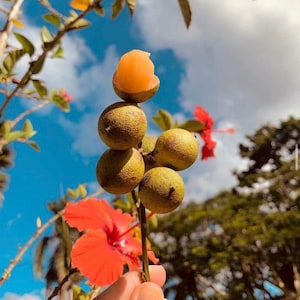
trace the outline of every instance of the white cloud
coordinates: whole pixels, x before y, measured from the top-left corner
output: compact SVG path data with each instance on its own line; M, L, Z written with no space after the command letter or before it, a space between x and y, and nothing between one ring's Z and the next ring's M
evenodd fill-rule
M0 297L0 300L41 300L42 298L38 295L35 293L31 293L20 295L14 293L8 292L7 291L1 299Z
M216 159L202 163L201 167L196 166L189 170L190 174L187 186L192 195L199 195L200 189L203 194L210 195L221 187L235 183L229 172L240 165L240 160L237 154L237 143L242 141L245 134L253 133L255 129L267 122L276 123L292 114L296 116L300 116L300 93L299 89L300 77L300 42L298 35L300 28L300 2L296 0L286 1L276 0L254 1L249 0L243 1L228 0L225 4L215 0L206 1L202 0L191 1L193 15L190 29L186 31L177 2L170 0L161 1L157 0L149 1L140 1L136 15L141 35L148 47L155 51L169 49L183 62L185 71L180 84L179 104L184 112L191 112L195 105L203 105L217 121L234 123L238 133L234 136L222 137L222 144L218 144ZM165 82L160 84L169 84Z
M97 130L97 124L99 116L104 108L114 102L119 101L113 90L111 80L113 71L117 62L117 56L114 47L108 47L103 61L83 71L78 79L77 85L81 86L81 93L78 103L76 99L73 104L80 110L85 109L85 111L82 115L79 120L75 122L67 119L68 115L61 117L59 121L69 132L74 137L73 148L82 155L87 157L92 156L99 155L100 151L103 147L103 144L98 135Z
M92 52L81 37L73 35L63 37L62 43L65 58L62 59L52 58L47 59L41 73L34 77L43 80L49 90L64 88L74 99L71 104L72 114L59 115L59 122L74 138L73 149L84 156L93 156L99 154L99 150L102 144L97 134L97 120L99 115L105 106L115 101L119 101L113 91L111 79L112 73L116 66L118 58L114 46L107 46L105 57L102 62L97 61ZM22 32L35 46L37 54L41 53L40 47L41 43L40 34L40 28L26 24L26 32ZM28 58L19 62L18 67L18 74L23 74L28 65ZM48 114L52 111L53 105L48 105L37 113ZM25 99L23 103L26 107L30 107L36 103ZM74 117L76 111L81 113L80 118L74 121ZM15 44L17 40L11 41Z

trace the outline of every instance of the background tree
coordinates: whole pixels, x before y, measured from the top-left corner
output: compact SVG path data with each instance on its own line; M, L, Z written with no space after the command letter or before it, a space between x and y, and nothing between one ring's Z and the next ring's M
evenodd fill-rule
M252 135L247 136L246 142L240 146L240 156L248 161L246 170L240 171L234 171L239 183L233 188L222 192L201 204L193 203L165 217L161 217L154 238L162 260L168 269L168 281L166 292L176 294L176 299L186 299L189 295L193 299L277 299L300 299L299 281L300 253L300 174L295 165L295 158L294 153L296 145L300 143L300 120L291 118L282 122L278 127L269 125L263 126Z

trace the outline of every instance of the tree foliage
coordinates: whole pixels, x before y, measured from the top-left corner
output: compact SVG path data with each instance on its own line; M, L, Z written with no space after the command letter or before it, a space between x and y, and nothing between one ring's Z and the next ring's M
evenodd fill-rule
M299 299L300 271L300 173L295 164L294 152L296 144L300 144L300 119L290 118L277 126L267 125L263 126L252 135L247 136L247 141L239 146L241 157L246 160L248 166L245 170L234 172L238 182L232 189L223 191L201 204L194 202L179 210L167 216L160 219L154 238L162 261L166 263L169 281L165 292L177 294L175 299L187 299L188 295L194 299L261 299Z

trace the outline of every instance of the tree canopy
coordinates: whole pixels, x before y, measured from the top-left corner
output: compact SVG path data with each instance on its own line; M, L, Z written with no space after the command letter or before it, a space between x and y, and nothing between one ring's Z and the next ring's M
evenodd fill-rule
M300 216L299 212L300 204L300 173L295 163L294 151L300 142L300 120L292 117L276 126L266 125L261 127L252 135L247 136L246 142L239 146L240 156L247 161L247 169L233 172L239 182L231 189L222 191L215 196L200 204L195 201L185 207L159 219L159 224L153 237L162 261L166 263L169 281L166 289L166 293L176 293L176 299L185 299L189 296L195 299L300 299Z

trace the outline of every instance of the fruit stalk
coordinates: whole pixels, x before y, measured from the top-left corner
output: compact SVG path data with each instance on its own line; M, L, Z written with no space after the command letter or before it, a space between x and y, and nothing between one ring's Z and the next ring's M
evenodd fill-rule
M141 233L142 254L142 280L145 282L150 282L149 262L148 257L147 245L148 227L147 219L146 214L146 210L144 206L141 202L139 202L134 191L131 192L134 201L137 207Z

